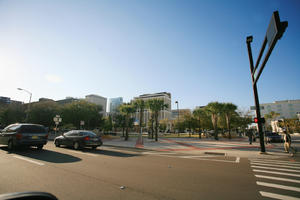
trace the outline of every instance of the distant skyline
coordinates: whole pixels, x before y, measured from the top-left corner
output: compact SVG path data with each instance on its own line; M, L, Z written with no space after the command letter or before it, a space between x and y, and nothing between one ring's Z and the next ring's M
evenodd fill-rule
M89 94L96 94L107 98L122 97L125 103L142 94L162 92L170 92L172 96L172 107L175 108L175 101L179 101L180 108L193 108L204 105L212 101L231 102L242 108L248 109L254 104L246 43L246 37L250 35L254 37L252 48L255 62L257 57L273 11L278 10L282 21L288 21L288 27L281 40L279 40L258 82L260 103L267 103L282 100L291 100L300 99L300 37L300 1L292 0L211 1L197 0L102 0L98 1L36 0L19 1L11 0L1 0L0 5L0 68L1 72L0 85L0 96L6 96L19 101L28 102L30 96L16 88L23 88L32 92L32 102L42 97L57 100L67 97L83 98Z

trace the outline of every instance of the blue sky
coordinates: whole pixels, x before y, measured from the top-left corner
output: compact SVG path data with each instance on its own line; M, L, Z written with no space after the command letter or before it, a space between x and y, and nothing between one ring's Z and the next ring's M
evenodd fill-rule
M0 96L8 96L13 99L28 102L28 95L16 89L20 87L33 92L33 101L43 97L61 100L67 96L80 97L90 94L96 94L109 98L122 96L126 102L141 94L167 91L171 93L173 105L177 99L181 108L193 108L199 105L205 105L211 101L232 102L245 109L254 104L245 37L252 34L254 38L252 45L254 60L256 60L273 11L278 10L282 21L288 20L289 25L283 37L278 42L266 66L258 83L260 102L264 103L288 99L300 99L300 37L300 2L296 0L233 1L169 0L139 0L75 1L67 0L21 1L8 0L0 2L0 61L1 79Z

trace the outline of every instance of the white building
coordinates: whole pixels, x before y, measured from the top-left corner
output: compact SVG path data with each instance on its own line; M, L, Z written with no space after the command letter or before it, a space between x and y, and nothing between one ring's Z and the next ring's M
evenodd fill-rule
M164 104L168 105L168 107L161 111L160 110L159 116L159 120L166 119L171 120L171 115L172 117L171 110L171 94L166 92L162 92L160 93L148 94L144 94L134 98L134 100L141 99L145 101L152 99L160 99L164 101ZM149 109L145 109L144 114L144 122L146 125L146 127L151 116ZM139 111L137 111L135 117L138 121L139 117Z
M97 95L91 94L92 95L87 95L85 98L86 101L91 103L95 103L94 104L102 106L103 111L104 115L106 112L107 102L107 98Z
M276 101L272 103L268 103L260 104L260 109L262 118L265 114L271 113L270 112L272 111L276 113L278 113L281 115L277 118L296 118L297 116L297 112L300 112L300 100L285 100L281 101ZM255 106L251 106L251 110L255 110Z

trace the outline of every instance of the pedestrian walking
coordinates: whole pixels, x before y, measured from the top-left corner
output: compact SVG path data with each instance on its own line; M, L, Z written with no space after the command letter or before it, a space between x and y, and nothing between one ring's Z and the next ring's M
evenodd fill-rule
M291 145L292 142L290 134L285 130L283 131L284 133L284 148L286 153L291 153L292 157L296 152L296 151Z
M249 140L249 144L252 144L253 136L253 132L250 130L249 129L247 133Z

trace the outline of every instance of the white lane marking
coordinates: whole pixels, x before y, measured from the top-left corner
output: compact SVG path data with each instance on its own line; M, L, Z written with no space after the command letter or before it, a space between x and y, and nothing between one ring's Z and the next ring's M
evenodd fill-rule
M281 168L266 167L262 166L251 165L252 168L264 169L273 170L282 171L293 172L300 173L300 170L287 169Z
M211 157L218 157L215 155L203 155L201 156L178 156L181 158L199 158L206 157L204 158Z
M285 164L289 164L300 165L300 162L292 161L285 161L271 160L255 159L248 159L252 162L256 162L269 163L279 164L280 163Z
M266 192L260 191L260 193L263 197L274 198L272 199L287 200L300 200L300 198L293 197L285 195L281 195L273 193Z
M281 172L277 172L264 170L259 170L253 169L254 172L259 172L272 174L283 175L289 176L300 177L300 173L299 175L297 174L285 173Z
M167 154L165 155L170 154L177 154L173 152L142 152L142 154L149 155L158 155Z
M12 157L19 159L32 163L42 166L45 164L40 162L34 161L33 160L20 156L15 155Z
M85 155L96 157L99 156L94 154L82 152L78 151L66 150L73 153L75 153Z
M148 155L158 156L174 158L178 158L191 159L198 160L213 161L220 162L235 163L239 163L241 158L237 157L235 161L224 160L210 159L206 159L208 157L217 157L220 155L215 155L211 156L213 155L203 156L180 156L164 154L150 154ZM206 158L202 158L202 157L206 157ZM144 153L146 153L145 151Z
M190 158L193 159L199 160L212 161L221 162L234 163L238 163L235 161L224 160L210 159L196 158Z
M256 162L252 162L249 164L256 165L265 166L278 167L287 168L296 169L300 169L300 167L294 166L280 165L276 164L278 165L272 164L260 163Z
M278 184L269 183L257 181L256 184L262 186L276 188L286 190L300 192L300 188L298 187L287 186Z
M282 178L270 176L256 175L254 175L258 178L261 178L275 180L283 181L287 182L300 183L300 180L296 180L292 179Z

